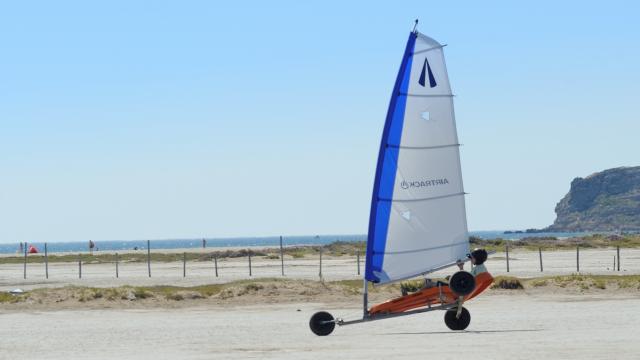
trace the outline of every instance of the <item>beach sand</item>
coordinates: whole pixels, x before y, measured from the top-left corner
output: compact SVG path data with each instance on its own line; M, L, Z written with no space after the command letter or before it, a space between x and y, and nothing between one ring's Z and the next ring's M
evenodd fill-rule
M81 358L104 359L298 359L343 358L347 359L420 358L456 359L471 356L476 359L634 359L640 351L640 343L635 340L640 318L640 299L636 288L619 289L610 286L605 289L549 286L516 291L491 290L466 305L472 313L472 323L466 332L452 332L444 325L442 311L337 328L329 337L316 337L308 328L309 317L316 311L327 310L338 316L353 319L361 316L361 299L356 290L340 290L316 281L319 277L318 258L307 257L300 259L286 259L284 285L265 283L262 290L229 297L191 298L175 301L161 297L131 301L119 298L112 302L104 298L83 302L77 298L60 301L46 291L43 303L36 297L28 302L0 305L0 359L70 359ZM194 261L187 264L187 278L182 278L182 262L152 263L152 278L147 277L146 263L120 263L120 278L116 279L113 264L87 264L83 266L83 279L77 279L77 263L50 263L50 280L44 280L44 267L39 264L28 264L28 280L22 280L22 264L4 264L0 266L0 290L50 288L73 286L103 287L168 285L181 286L228 283L234 281L269 277L281 278L280 260L256 257L252 261L254 277L249 278L247 258L226 259L219 262L219 278L215 277L212 263ZM494 275L511 275L524 278L575 273L575 251L543 252L544 272L540 274L538 252L517 251L510 254L510 273L506 272L505 254L494 254L486 265ZM591 249L580 251L581 273L618 275L640 274L640 249L622 249L622 272L611 271L614 249ZM358 279L355 257L327 257L323 259L323 277L326 281ZM384 287L371 293L371 304L397 295L397 288ZM434 273L434 277L451 274L453 269ZM52 291L73 292L75 288L65 288ZM236 291L242 291L246 283L239 283Z
M623 293L570 295L499 291L493 291L467 304L473 319L466 332L452 332L443 324L443 311L348 326L339 327L328 337L313 336L308 327L309 317L318 310L328 310L337 316L360 317L360 303L295 303L243 306L218 306L142 309L74 310L34 312L0 312L0 358L7 359L88 359L307 359L338 358L347 359L420 358L455 359L471 357L475 359L635 359L640 352L640 342L636 340L640 310L640 300L637 296Z

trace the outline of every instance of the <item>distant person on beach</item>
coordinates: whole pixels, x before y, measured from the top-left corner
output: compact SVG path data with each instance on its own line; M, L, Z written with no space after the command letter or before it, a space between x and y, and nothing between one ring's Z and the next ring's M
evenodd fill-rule
M93 252L94 247L95 249L95 243L91 240L89 240L89 253L92 254Z
M22 242L20 242L19 249L19 253L23 253L24 251L24 247Z

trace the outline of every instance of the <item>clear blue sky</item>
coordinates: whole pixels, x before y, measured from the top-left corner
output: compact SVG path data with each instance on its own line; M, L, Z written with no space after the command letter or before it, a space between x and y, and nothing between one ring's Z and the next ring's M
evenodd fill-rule
M220 2L44 1L3 3L0 18L0 242L53 241L351 233L366 233L376 155L391 89L413 19L421 18L420 30L448 45L446 52L455 101L467 201L468 222L471 230L543 227L553 222L555 203L568 191L571 180L609 167L640 165L638 108L640 89L640 9L635 2L602 1L468 2L419 1L399 2Z

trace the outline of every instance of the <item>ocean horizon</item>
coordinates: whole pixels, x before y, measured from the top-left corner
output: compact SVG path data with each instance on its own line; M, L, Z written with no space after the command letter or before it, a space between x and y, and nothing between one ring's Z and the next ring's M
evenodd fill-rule
M203 248L203 239L205 239L207 248L243 247L266 246L279 246L281 236L268 236L266 237L209 238L171 239L163 239L149 240L152 249L160 249ZM535 233L517 232L505 233L505 230L489 230L485 231L470 231L468 235L479 237L483 239L495 239L500 238L508 240L516 240L528 237L552 237L563 238L593 234L586 232L570 232L566 233L554 232L543 232ZM318 235L296 236L282 236L284 246L299 245L323 245L338 241L357 242L366 240L366 234L357 234L353 235ZM95 241L95 251L143 250L147 248L147 240L109 240ZM83 252L88 251L89 240L84 241L58 242L47 242L47 252ZM20 253L20 242L13 243L0 243L0 254ZM44 242L26 242L36 247L40 253L44 251Z

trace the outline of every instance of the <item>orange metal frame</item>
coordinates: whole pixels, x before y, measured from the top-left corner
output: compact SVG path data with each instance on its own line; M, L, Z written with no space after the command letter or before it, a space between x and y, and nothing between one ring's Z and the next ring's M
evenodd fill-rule
M417 308L435 305L452 304L456 302L458 298L447 285L443 285L424 289L412 294L389 300L383 303L373 306L369 311L369 315L400 313ZM470 300L481 293L492 284L493 278L490 273L486 272L477 275L475 279L476 281L476 287L470 294L464 297L464 301Z

